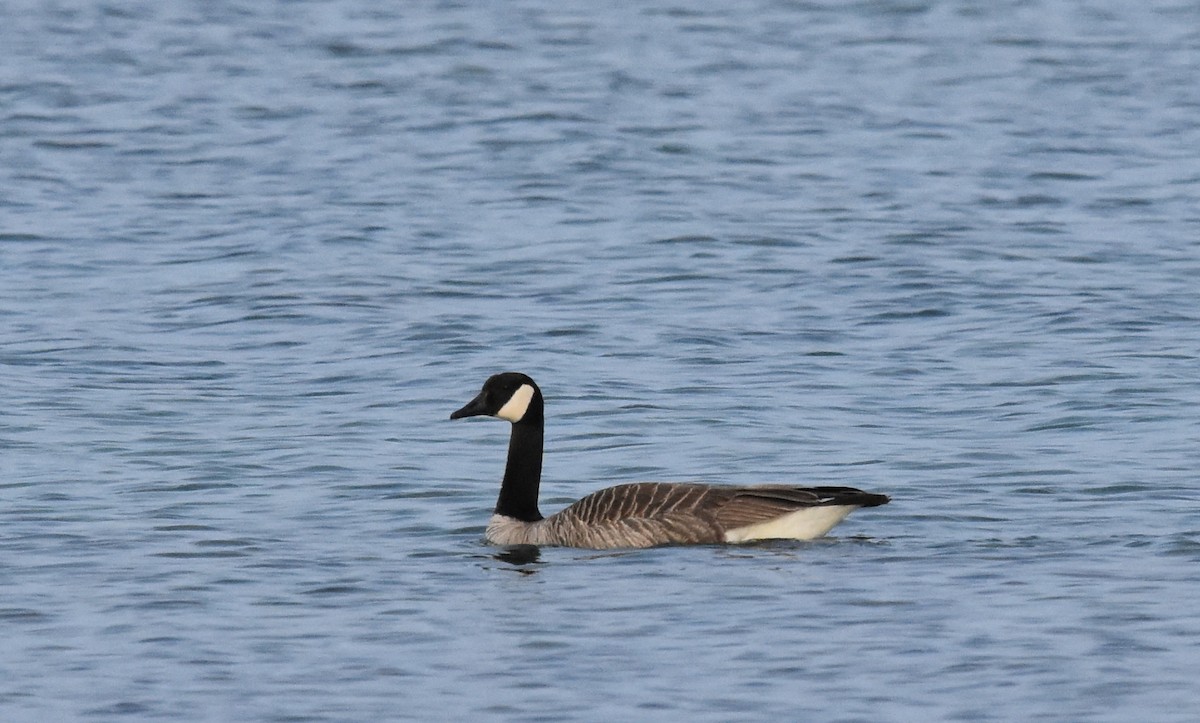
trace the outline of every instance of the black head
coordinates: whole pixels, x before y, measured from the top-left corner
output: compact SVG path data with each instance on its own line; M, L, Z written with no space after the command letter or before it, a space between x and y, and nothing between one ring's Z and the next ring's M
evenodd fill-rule
M479 394L463 407L450 415L450 419L484 415L495 417L516 423L533 417L532 413L535 409L539 418L542 406L541 391L529 376L516 372L506 372L494 375L487 380Z

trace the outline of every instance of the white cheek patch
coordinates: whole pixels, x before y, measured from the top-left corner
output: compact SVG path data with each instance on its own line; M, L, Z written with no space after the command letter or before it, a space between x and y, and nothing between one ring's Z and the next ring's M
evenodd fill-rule
M522 384L514 393L510 399L494 416L514 423L520 421L526 413L534 393L533 387L527 384Z

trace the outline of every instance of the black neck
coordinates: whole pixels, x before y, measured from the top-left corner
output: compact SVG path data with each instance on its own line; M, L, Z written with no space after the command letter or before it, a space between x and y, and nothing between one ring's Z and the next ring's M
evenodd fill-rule
M506 467L495 513L520 520L530 522L543 519L537 505L543 454L543 423L541 413L529 414L535 411L532 407L521 421L513 424L508 451Z

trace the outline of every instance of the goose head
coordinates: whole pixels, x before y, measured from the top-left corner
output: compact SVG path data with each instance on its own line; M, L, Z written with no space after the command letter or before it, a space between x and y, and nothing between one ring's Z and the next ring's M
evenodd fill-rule
M484 384L480 393L463 407L450 415L450 420L474 416L491 416L514 423L540 421L542 408L542 395L534 381L527 375L516 372L506 372L491 376Z

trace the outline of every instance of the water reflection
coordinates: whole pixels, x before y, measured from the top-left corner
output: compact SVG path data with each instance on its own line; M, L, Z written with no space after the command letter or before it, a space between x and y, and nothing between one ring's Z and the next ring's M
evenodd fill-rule
M540 562L540 547L533 545L515 545L504 549L493 556L497 560L517 566L533 565ZM533 569L519 569L524 574L532 574L537 571Z

